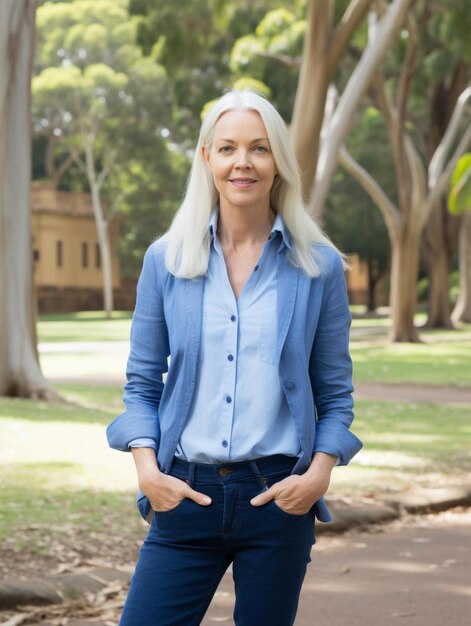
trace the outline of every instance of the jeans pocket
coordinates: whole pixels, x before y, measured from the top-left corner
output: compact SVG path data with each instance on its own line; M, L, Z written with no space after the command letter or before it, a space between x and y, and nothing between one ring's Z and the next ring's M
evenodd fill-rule
M154 508L154 513L159 516L167 516L177 512L188 499L188 498L184 497L176 506L170 509L162 511L156 511Z
M289 517L287 518L301 519L310 514L312 509L304 513L300 514L293 513L289 512L284 509L273 499L268 503L271 505L279 512L283 515Z

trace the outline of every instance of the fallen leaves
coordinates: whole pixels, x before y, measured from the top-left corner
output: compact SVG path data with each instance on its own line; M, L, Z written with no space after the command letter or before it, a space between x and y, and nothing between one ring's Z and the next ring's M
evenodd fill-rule
M76 619L85 620L87 624L98 624L102 626L117 626L127 592L128 584L112 583L94 594L90 593L85 594L81 600L65 601L61 604L44 607L23 606L21 614L6 611L3 615L7 620L0 622L0 626L14 626L40 624L47 624L47 626L65 626L72 625Z

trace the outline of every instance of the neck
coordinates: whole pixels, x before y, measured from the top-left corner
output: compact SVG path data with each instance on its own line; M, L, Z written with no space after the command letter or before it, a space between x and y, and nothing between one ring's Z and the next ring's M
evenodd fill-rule
M217 232L221 245L231 248L243 247L263 243L266 241L271 230L276 217L276 213L269 205L263 210L230 206L230 207L220 202Z

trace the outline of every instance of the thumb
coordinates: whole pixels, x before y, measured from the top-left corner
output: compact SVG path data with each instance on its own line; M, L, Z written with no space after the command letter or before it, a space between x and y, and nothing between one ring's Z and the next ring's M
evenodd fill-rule
M207 506L207 505L211 504L212 500L210 497L189 487L189 490L186 492L185 497L189 498L198 504Z
M273 485L272 487L258 495L250 500L250 503L254 506L259 506L267 503L275 498L276 491Z

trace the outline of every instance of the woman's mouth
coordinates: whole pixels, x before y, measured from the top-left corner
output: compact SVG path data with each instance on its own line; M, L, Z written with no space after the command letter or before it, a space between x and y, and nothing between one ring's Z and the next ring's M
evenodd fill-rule
M257 182L256 180L247 178L236 178L232 179L229 179L229 182L238 188L244 189L249 187L253 184Z

